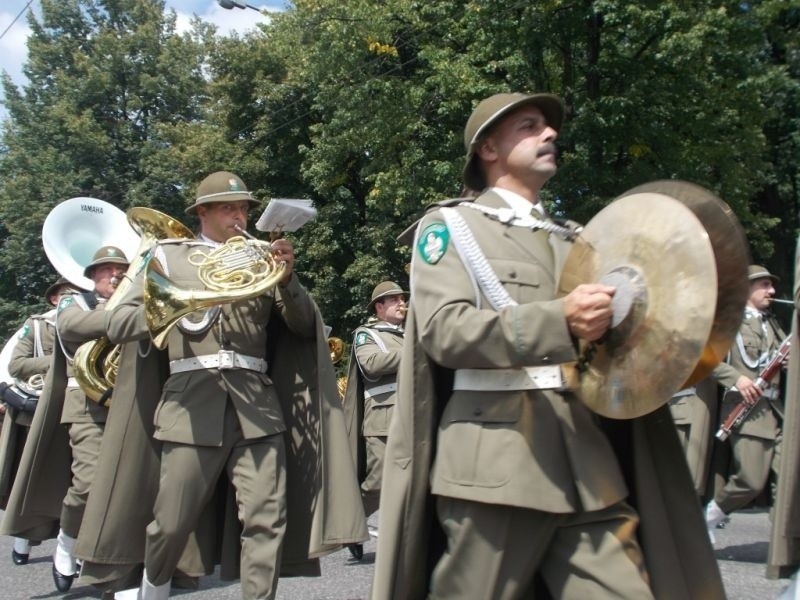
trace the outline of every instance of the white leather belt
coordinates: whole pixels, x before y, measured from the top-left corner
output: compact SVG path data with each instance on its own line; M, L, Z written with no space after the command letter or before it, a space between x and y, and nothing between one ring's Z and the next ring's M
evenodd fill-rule
M67 387L70 388L79 388L80 386L76 378L74 377L69 377L67 381Z
M494 391L540 389L562 389L566 386L561 368L558 364L550 366L544 366L504 369L459 369L455 371L453 389L468 391Z
M675 399L686 396L696 394L696 389L695 387L691 387L678 391L677 393L673 394L672 398Z
M365 399L367 399L383 394L390 392L393 392L397 390L397 384L398 383L395 382L382 385L366 388L365 387L364 395Z
M244 355L228 350L220 350L217 354L203 355L170 361L170 373L172 374L190 371L201 370L216 368L221 370L238 369L244 369L256 371L262 373L266 373L267 369L267 361L261 358L253 357Z

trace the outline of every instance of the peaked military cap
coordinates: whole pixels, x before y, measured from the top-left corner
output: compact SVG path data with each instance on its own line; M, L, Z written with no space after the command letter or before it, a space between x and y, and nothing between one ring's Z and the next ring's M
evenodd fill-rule
M129 262L122 250L117 247L111 246L102 246L94 255L92 261L89 265L86 266L83 273L85 277L90 278L93 268L101 264L113 263L128 266Z
M372 310L376 301L384 297L398 295L408 296L408 292L404 291L399 285L391 281L385 281L378 284L373 290L371 299L368 305L368 310Z
M748 268L748 279L751 281L762 278L770 278L774 283L778 283L780 281L779 277L771 274L765 267L758 265L750 265Z
M541 110L549 126L558 131L562 126L564 110L561 100L556 96L549 94L498 93L485 99L478 104L467 121L464 132L464 142L466 153L466 161L463 173L463 180L470 189L477 191L483 190L486 185L485 178L475 158L475 150L479 141L488 130L503 117L519 107L526 105L533 105Z
M253 197L240 177L229 171L218 171L207 176L198 186L194 203L189 206L185 212L191 215L196 214L197 206L208 203L217 202L231 202L247 200L252 208L259 204Z

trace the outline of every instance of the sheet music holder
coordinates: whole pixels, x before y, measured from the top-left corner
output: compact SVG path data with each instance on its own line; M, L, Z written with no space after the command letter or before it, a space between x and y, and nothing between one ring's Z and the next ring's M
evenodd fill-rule
M281 232L293 232L309 221L317 216L317 211L313 206L311 199L296 199L272 198L268 205L256 223L255 228L261 231L276 233Z

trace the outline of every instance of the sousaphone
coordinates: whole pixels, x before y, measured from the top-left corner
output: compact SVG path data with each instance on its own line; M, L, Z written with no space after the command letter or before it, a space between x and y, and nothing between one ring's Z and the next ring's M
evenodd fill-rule
M120 248L127 257L132 257L139 246L139 237L129 225L125 212L110 203L90 197L75 197L58 203L48 214L42 227L42 240L45 253L56 271L74 285L84 290L94 290L94 282L83 275L84 268L91 263L94 253L103 246L114 246Z
M749 260L745 235L730 207L712 193L696 185L679 181L657 181L629 190L598 213L581 232L566 259L559 283L559 295L565 295L582 283L600 282L617 287L612 302L613 316L610 330L596 343L581 342L575 379L570 383L578 397L595 412L607 417L625 419L642 416L665 404L674 393L703 379L724 358L740 324L748 292L747 271Z

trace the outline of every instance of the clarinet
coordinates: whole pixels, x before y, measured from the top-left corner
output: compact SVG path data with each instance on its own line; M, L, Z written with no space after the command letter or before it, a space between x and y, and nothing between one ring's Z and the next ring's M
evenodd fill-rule
M770 382L790 353L791 339L791 333L783 341L764 368L760 371L754 383L761 390L766 390ZM744 399L738 402L720 427L716 434L716 438L723 441L746 420L762 396L759 399L752 403Z

